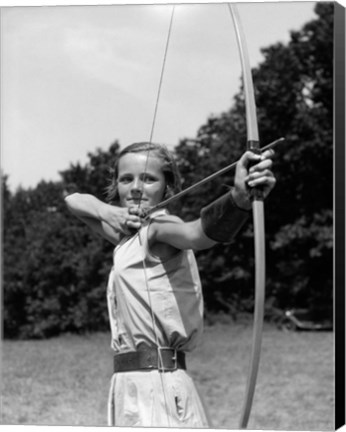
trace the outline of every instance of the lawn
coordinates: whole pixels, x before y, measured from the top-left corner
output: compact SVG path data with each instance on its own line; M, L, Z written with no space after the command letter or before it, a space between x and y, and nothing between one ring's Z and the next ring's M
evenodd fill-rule
M112 364L112 354L109 347L110 335L99 333L86 336L67 335L57 338L40 341L5 341L2 345L2 424L106 426L108 389ZM274 430L334 430L334 336L332 332L283 332L267 324L264 329L261 360L252 411L248 425L249 429ZM203 396L213 421L213 428L237 429L244 397L252 337L252 326L239 323L218 323L206 327L204 341L201 347L188 357L188 368Z

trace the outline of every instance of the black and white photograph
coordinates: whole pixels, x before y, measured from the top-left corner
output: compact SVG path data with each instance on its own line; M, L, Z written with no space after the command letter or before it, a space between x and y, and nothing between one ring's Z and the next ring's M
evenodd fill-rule
M212 2L1 5L1 252L1 425L119 427L302 431L333 431L345 424L345 318L344 225L345 163L345 9L340 3L315 1L273 2Z

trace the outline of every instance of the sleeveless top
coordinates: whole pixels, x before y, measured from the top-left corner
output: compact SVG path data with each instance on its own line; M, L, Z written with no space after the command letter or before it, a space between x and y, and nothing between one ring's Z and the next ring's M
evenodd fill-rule
M113 267L110 273L107 288L107 300L112 337L111 348L117 352L135 351L140 345L168 347L187 352L193 350L200 341L203 329L203 299L199 274L193 250L181 250L171 258L164 260L151 254L148 245L148 231L151 220L166 214L166 210L160 210L152 214L149 219L136 234L124 237L114 251L113 258Z

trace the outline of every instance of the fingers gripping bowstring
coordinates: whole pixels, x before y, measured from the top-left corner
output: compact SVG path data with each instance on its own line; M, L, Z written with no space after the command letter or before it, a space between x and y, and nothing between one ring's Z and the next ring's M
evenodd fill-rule
M161 347L157 331L156 319L153 308L150 289L148 280L148 271L146 263L146 258L145 249L139 234L139 240L143 253L143 259L142 257L144 277L147 290L153 330L155 339L156 341L158 357L158 361L162 371L160 374L161 385L163 390L164 402L168 425L171 426L170 422L169 409L165 388L163 363L162 358ZM161 92L168 51L169 44L171 36L175 9L175 5L173 5L171 15L164 53L158 88L153 117L149 140L149 145L147 153L144 171L146 174L149 160L151 146L153 139L154 132L156 124L157 115ZM141 196L143 195L144 187L144 181L141 186ZM138 209L140 208L141 200L138 205Z

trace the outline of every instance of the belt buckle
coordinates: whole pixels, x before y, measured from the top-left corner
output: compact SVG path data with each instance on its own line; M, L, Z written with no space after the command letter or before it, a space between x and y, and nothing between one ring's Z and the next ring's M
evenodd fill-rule
M177 361L177 350L169 347L157 347L158 355L158 368L159 372L173 371L177 370L178 366ZM162 352L165 351L173 351L174 355L173 353L172 359L174 363L172 367L164 367L163 365L163 361Z

